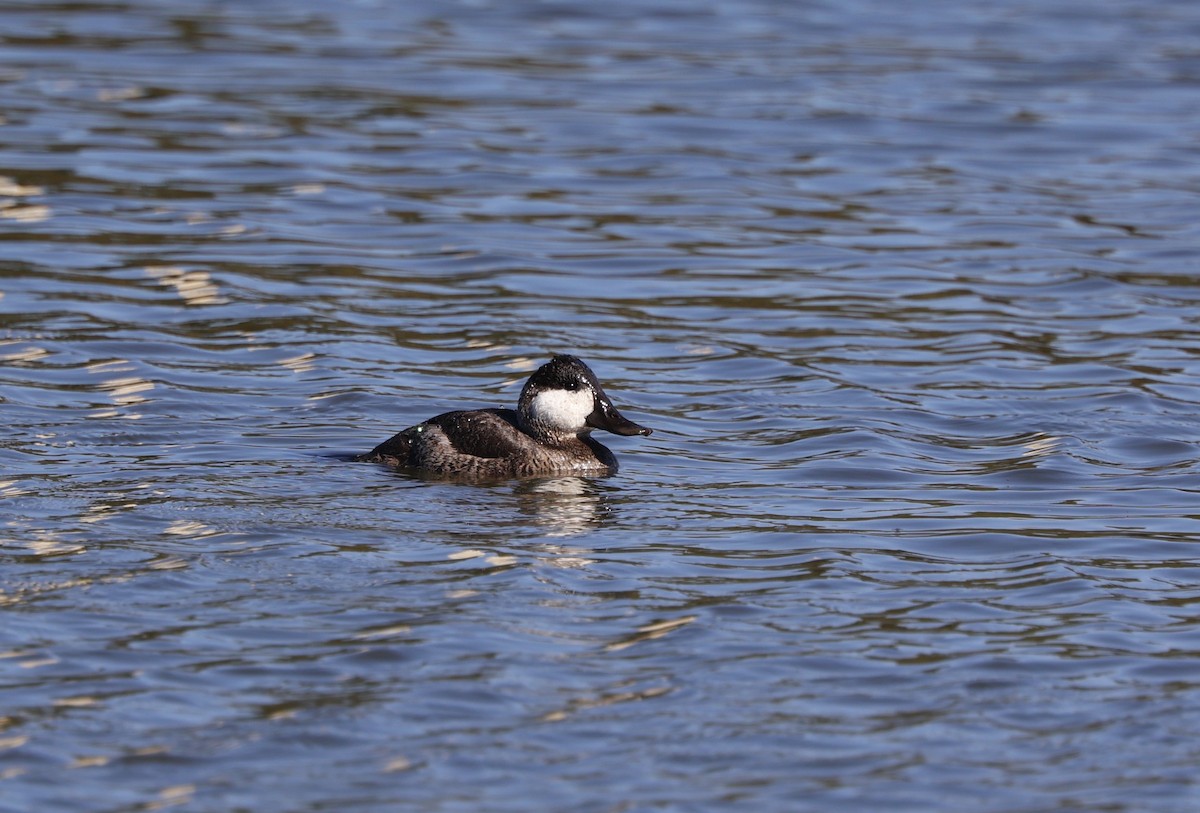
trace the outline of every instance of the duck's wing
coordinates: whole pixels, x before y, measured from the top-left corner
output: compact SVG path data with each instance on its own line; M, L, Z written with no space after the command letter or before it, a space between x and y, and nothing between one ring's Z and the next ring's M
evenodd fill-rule
M517 411L508 409L488 409L484 410L448 412L426 421L424 425L435 426L441 430L449 444L459 453L481 458L506 458L520 453L524 448L528 437L517 427Z

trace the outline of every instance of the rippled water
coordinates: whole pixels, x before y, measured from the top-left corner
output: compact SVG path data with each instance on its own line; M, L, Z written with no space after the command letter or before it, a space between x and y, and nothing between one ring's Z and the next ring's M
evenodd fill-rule
M1190 2L702 2L182 2L0 3L0 414L9 428L0 451L0 810L7 811L787 811L1194 811L1200 803L1200 528L1197 408L1200 403L1200 6ZM652 438L604 438L622 460L620 475L476 484L429 482L343 459L443 409L512 404L527 372L556 350L584 356L628 417L655 428Z

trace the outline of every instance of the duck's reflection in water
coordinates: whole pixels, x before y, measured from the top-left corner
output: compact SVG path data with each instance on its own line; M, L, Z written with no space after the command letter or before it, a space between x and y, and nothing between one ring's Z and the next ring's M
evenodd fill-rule
M612 504L594 478L574 477L552 477L522 480L515 485L514 492L520 512L531 519L533 524L544 531L545 536L555 538L572 537L600 527L611 517Z

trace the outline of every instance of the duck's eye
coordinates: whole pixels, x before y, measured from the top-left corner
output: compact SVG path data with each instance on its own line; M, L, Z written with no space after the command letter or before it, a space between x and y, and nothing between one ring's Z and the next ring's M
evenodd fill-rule
M577 381L571 381L566 384L566 390L573 392L577 391L581 389L581 383Z

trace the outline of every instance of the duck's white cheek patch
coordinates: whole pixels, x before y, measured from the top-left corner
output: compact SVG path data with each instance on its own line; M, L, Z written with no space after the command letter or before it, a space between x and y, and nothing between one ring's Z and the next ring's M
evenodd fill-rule
M573 392L565 390L547 390L537 394L533 400L531 410L534 420L544 425L569 430L576 430L584 427L587 417L593 411L594 401L591 391L585 390Z

